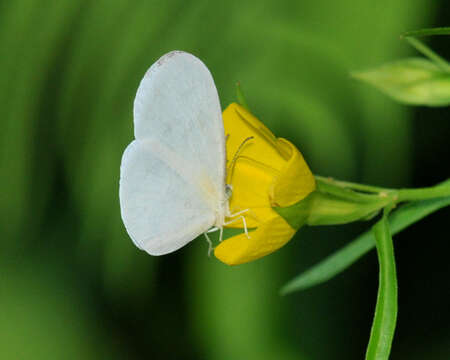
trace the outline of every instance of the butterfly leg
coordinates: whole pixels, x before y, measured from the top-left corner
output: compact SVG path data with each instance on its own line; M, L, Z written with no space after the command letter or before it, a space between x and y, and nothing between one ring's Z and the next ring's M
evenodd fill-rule
M248 212L251 209L244 209L246 210L242 210L235 213L233 213L229 215L227 216L231 218L234 217L235 217L244 213Z
M248 239L249 238L250 240L250 236L249 236L246 222L245 217L240 214L242 214L248 211L250 209L246 209L229 215L228 217L234 218L233 219L223 224L225 226L232 223L242 220L244 228L244 231ZM208 254L209 257L211 253L214 248L211 240L207 234L210 233L218 231L220 232L219 237L219 242L221 242L223 238L223 227L212 227L212 228L205 232L204 234L207 241L209 245Z
M239 220L242 220L244 228L244 231L248 239L249 238L251 237L249 236L246 222L245 218L242 214L247 212L251 209L245 209L229 215L228 217L232 218L238 216L238 217L230 221L225 224L226 225ZM241 216L239 216L240 214Z
M221 242L223 238L223 227L220 227L220 229L219 242Z
M241 218L244 226L244 231L248 239L250 239L250 235L249 237L247 226L246 221L244 216L240 216L239 218Z
M220 243L222 241L223 233L223 227L212 227L212 228L205 232L204 234L207 241L209 245L208 254L209 257L211 253L214 248L211 240L207 234L210 233L218 231L220 231L219 240Z
M210 233L218 231L220 228L216 227L213 227L206 232L209 233Z
M249 236L246 222L245 217L241 215L241 216L235 218L229 221L224 223L224 227L225 226L238 221L241 220L242 220L244 228L244 231L248 239L250 239L250 236ZM247 211L248 209L241 212L240 213ZM240 214L238 213L234 214L232 215L235 215Z
M207 241L209 246L208 249L208 256L209 258L213 249L212 241L211 240L207 234L207 233L211 231L208 231L204 233L206 240Z

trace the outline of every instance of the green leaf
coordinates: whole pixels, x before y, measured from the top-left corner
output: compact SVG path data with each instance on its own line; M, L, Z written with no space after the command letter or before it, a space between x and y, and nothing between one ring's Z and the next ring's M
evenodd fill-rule
M299 275L287 283L281 290L282 295L306 289L327 281L343 271L372 249L375 245L373 234L369 231L360 235L350 243ZM392 233L396 234L416 222L428 215L446 206L450 205L450 195L449 197L412 202L402 206L388 217Z
M377 301L374 319L372 326L370 338L366 354L366 360L388 360L396 325L398 304L397 301L397 282L395 261L393 244L387 216L385 215L373 226L373 233L375 237L380 270L379 275L379 283Z
M436 28L429 28L410 31L406 32L402 34L403 37L414 36L422 36L443 35L450 35L450 27L438 27Z
M446 106L450 104L450 77L449 73L443 70L433 62L429 60L421 58L408 58L389 63L383 65L369 70L351 73L353 77L368 83L372 85L395 100L405 104L416 105L441 106Z

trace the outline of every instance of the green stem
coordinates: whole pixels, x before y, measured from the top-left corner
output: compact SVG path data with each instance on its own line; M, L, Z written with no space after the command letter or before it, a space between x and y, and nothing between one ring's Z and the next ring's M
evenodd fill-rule
M442 35L450 35L450 27L438 27L436 28L430 28L415 30L409 31L402 34L402 37L413 36L421 36Z
M397 203L407 201L413 201L430 199L442 197L450 196L450 179L432 187L411 189L398 189L386 188L368 185L349 182L337 180L321 176L314 176L320 187L320 184L331 185L347 189L365 192L370 194L359 194L361 195L370 196L377 195L383 197L390 197L394 203Z
M450 72L450 66L448 62L432 50L422 42L412 37L405 37L406 41L408 41L413 47L431 60L439 67L444 71L446 72Z
M343 224L361 220L367 220L373 218L379 211L397 207L398 203L450 197L450 179L433 187L412 189L395 189L379 187L336 180L316 175L317 189L300 201L292 205L283 207L274 207L273 209L289 223L293 229L298 229L305 224L313 226Z
M446 181L446 183L427 188L407 189L402 189L397 191L398 197L396 202L410 201L423 200L442 197L450 196L450 183Z

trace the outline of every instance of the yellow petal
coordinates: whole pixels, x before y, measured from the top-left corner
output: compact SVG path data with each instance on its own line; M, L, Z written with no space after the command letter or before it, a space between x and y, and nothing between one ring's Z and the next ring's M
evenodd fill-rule
M239 157L245 157L253 159L257 159L262 163L276 170L281 170L289 156L287 153L277 147L277 140L270 130L255 117L239 105L232 103L224 110L223 115L225 134L228 136L226 144L228 161L232 161L236 155L240 147L247 138L252 137L253 139L244 144L239 153Z
M296 203L304 198L315 189L315 180L303 157L296 147L287 140L281 138L277 139L265 125L254 116L238 104L232 103L223 111L223 116L225 131L228 136L227 143L228 173L227 182L233 186L233 194L230 200L230 209L232 213L247 209L253 209L253 215L261 222L265 221L259 208L277 206L289 206ZM250 218L249 227L257 226ZM231 227L239 227L238 223L234 223ZM253 137L250 141L244 142L248 137Z
M232 185L233 190L230 200L230 209L231 213L249 209L245 216L248 227L255 227L267 220L267 208L271 208L271 201L269 197L269 189L273 186L274 178L280 174L280 170L286 166L286 160L289 156L285 149L279 150L275 136L255 117L239 105L233 103L227 107L223 114L225 132L228 136L226 145L228 162L227 171L227 183ZM242 227L242 222L234 222L228 227ZM253 137L250 141L244 142L248 137Z
M295 230L288 225L287 222L271 209L271 215L267 221L259 226L256 230L249 232L250 239L244 233L225 240L218 245L214 251L214 255L223 262L229 265L236 265L246 263L260 258L277 250L288 242L295 234Z
M239 212L243 210L249 210L243 214L249 227L256 227L267 220L267 216L268 210L271 210L269 195L268 190L272 183L274 175L267 170L264 166L251 159L241 158L236 162L231 184L233 187L231 198L229 200L229 206L231 214ZM236 221L227 226L232 227L242 228L242 222Z
M278 143L279 147L283 146L290 155L289 159L280 172L278 176L276 176L270 190L271 205L282 207L293 205L303 199L316 188L315 179L311 171L305 161L302 155L294 145L285 139L279 138Z
M248 228L257 228L250 232L250 239L244 233L225 240L215 248L215 256L224 263L231 265L236 265L252 261L276 251L291 239L295 231L272 207L289 206L296 203L304 198L315 189L315 180L301 154L294 145L285 139L277 138L253 115L237 104L230 104L223 113L225 132L228 136L227 141L227 183L232 185L233 190L230 200L230 210L232 214L246 209L244 216ZM231 223L226 227L242 228L244 223L236 218L235 222ZM252 140L246 141L250 136Z

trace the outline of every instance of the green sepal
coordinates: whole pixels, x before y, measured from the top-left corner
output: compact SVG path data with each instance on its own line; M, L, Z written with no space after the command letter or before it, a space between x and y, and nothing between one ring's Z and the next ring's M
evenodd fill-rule
M368 194L355 191L340 186L318 181L317 184L317 189L310 194L304 199L295 204L288 207L274 207L273 209L289 223L291 227L297 230L305 224L313 226L320 225L331 225L344 224L360 220L367 220L373 217L383 208L392 201L391 197L387 194Z
M250 111L248 104L242 90L240 82L237 82L236 85L236 96L239 104L248 111Z

